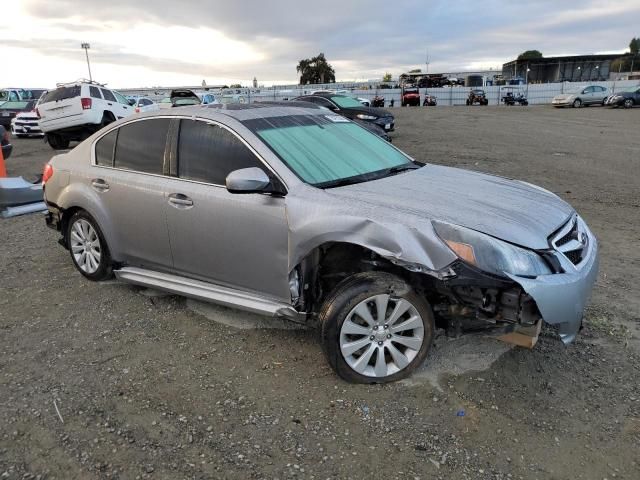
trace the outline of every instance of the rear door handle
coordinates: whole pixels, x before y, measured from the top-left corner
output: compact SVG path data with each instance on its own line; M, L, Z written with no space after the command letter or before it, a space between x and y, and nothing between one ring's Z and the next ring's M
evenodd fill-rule
M99 179L93 179L91 182L92 187L96 190L100 192L105 192L109 190L109 184L107 183L102 179L98 178Z
M179 208L185 208L192 207L194 204L193 200L187 196L183 194L177 193L169 194L169 198L168 202L172 205Z

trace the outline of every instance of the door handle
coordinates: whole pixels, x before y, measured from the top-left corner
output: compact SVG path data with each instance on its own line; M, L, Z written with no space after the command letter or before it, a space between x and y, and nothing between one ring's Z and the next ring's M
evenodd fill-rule
M92 187L96 190L100 192L105 192L109 190L109 184L108 184L102 179L97 178L99 179L93 179L91 182Z
M195 204L192 199L183 194L177 193L169 194L169 198L168 202L174 206L179 208L184 207L191 207Z

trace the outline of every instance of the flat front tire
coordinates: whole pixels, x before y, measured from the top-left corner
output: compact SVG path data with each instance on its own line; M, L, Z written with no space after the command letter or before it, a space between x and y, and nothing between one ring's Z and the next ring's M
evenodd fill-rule
M623 103L624 108L632 108L634 104L634 102L632 99L628 98L626 100L625 98L624 105Z
M112 262L108 248L102 232L92 216L85 211L81 210L74 213L68 223L67 236L67 242L73 263L77 270L84 276L93 281L99 281L107 279L112 276Z
M366 272L353 275L339 284L325 301L320 313L321 333L323 348L330 365L341 378L351 383L385 383L399 380L408 376L423 363L432 342L434 327L433 314L427 301L416 293L404 280L385 272Z

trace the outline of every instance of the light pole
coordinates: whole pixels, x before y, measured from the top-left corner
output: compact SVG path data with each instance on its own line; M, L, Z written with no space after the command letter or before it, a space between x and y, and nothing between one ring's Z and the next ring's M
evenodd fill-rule
M89 59L88 54L88 49L90 49L90 44L88 43L81 43L81 49L82 47L85 51L88 69L89 75L89 80L92 81L92 77L91 72Z

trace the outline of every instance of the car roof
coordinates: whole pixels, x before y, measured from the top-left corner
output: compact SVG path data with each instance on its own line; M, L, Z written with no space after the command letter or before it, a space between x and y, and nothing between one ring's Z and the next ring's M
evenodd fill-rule
M135 118L161 116L190 116L207 119L223 121L223 117L232 118L238 121L243 121L261 118L280 117L300 115L324 115L331 114L325 109L321 109L314 106L298 106L300 102L296 102L296 106L291 106L283 104L265 103L257 103L243 104L239 103L227 104L218 104L200 105L177 107L142 114Z

